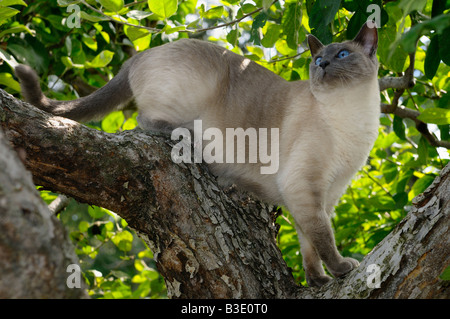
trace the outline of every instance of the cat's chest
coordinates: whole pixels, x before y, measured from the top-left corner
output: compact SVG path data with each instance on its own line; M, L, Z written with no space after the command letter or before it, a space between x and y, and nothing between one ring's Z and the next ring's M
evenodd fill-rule
M360 166L366 159L378 135L379 117L379 101L375 98L370 99L364 98L349 100L344 101L340 104L328 106L324 110L329 128L330 135L329 137L332 141L334 154L341 165L352 167Z

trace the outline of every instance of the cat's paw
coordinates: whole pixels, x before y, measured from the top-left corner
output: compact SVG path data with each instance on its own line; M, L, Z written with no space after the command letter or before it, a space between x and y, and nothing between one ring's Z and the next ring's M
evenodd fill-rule
M331 277L326 275L312 276L306 274L306 280L309 287L320 287L332 280L332 278Z
M343 258L341 262L336 265L332 268L328 267L328 269L334 277L339 277L344 275L359 266L359 262L355 259L347 257Z

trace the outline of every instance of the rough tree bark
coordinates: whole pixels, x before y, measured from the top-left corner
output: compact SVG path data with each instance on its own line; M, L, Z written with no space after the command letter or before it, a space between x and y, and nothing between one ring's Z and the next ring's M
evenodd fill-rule
M11 96L0 90L0 123L14 147L23 149L26 154L25 165L32 173L35 184L71 196L79 201L108 208L123 217L152 248L159 270L166 281L169 296L175 298L358 298L424 297L443 298L450 296L450 290L438 277L448 265L450 256L449 229L450 168L446 167L442 172L441 177L420 197L412 210L399 226L364 259L361 266L343 278L331 282L320 289L307 289L296 284L275 243L276 227L274 221L275 209L236 191L224 192L203 164L173 164L170 155L172 143L168 137L136 130L115 134L99 132L67 119L51 116ZM367 266L374 263L380 267L380 288L369 288Z
M27 171L17 155L9 145L0 128L0 299L11 298L83 298L87 297L86 289L71 289L65 284L68 277L67 266L71 264L78 264L78 259L75 254L74 249L61 223L52 215L36 190L32 180L31 174Z

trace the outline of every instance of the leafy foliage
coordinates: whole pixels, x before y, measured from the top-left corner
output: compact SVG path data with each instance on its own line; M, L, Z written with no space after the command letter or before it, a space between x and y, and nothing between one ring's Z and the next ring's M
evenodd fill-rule
M370 15L368 5L376 5L380 8L379 45L380 77L400 76L410 64L408 53L415 52L414 74L416 86L400 91L388 89L381 93L382 103L391 104L396 101L405 108L421 113L418 119L426 123L438 141L449 141L450 109L450 55L450 43L448 35L450 28L450 0L389 1L373 0L293 0L279 1L257 0L252 1L234 0L211 1L181 0L136 1L126 0L39 0L35 1L3 0L0 4L0 58L6 63L0 64L0 86L12 94L18 94L21 88L13 75L13 67L18 63L30 64L42 77L42 85L47 95L57 99L72 99L85 95L102 86L116 74L123 63L131 54L186 37L195 37L218 43L257 62L288 80L308 79L308 66L312 58L305 42L306 34L313 33L325 43L353 38ZM413 119L385 113L380 119L379 135L366 166L358 174L338 204L333 222L338 247L343 254L360 259L388 234L410 209L412 198L425 190L449 159L448 149L433 147L417 128ZM93 298L162 298L166 294L162 278L156 272L152 253L127 226L125 221L103 208L89 207L73 202L59 217L69 230ZM288 212L284 211L279 221L281 227L278 241L284 257L297 279L304 282L296 232ZM112 113L101 122L88 124L109 133L136 128L136 113L126 110ZM53 194L42 192L42 196L49 202Z

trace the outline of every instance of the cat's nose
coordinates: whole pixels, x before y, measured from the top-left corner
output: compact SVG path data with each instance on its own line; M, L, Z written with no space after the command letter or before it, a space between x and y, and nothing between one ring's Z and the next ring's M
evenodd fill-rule
M328 61L323 61L318 65L323 69L324 69L331 63Z

